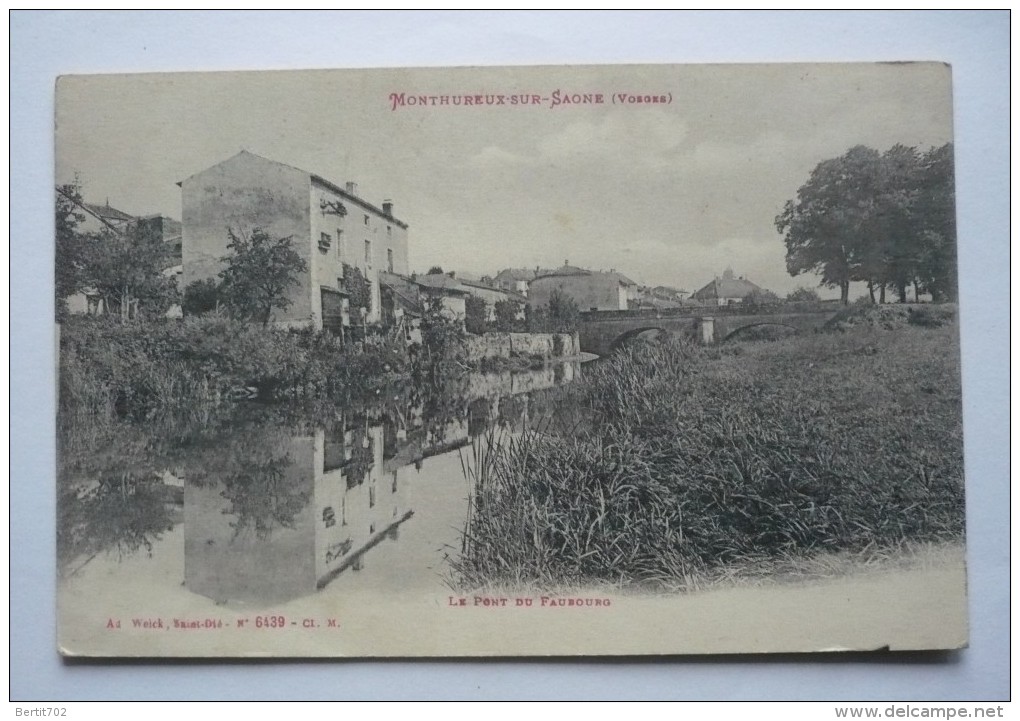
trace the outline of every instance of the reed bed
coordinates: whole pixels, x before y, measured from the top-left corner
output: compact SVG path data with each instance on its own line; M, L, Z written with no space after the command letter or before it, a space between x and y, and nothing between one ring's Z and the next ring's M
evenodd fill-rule
M957 328L953 325L903 326L891 331L869 326L775 341L703 348L676 339L636 345L586 371L583 378L547 400L548 413L523 434L490 433L463 462L474 491L461 554L452 561L457 582L464 587L603 584L691 589L729 577L770 573L782 568L809 567L801 561L822 556L869 559L893 556L907 545L960 540L964 534L963 467Z

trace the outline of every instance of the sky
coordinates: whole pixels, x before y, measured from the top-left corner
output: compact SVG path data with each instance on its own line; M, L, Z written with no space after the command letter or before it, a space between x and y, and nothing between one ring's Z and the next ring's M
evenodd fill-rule
M943 64L853 64L590 66L64 76L57 87L57 182L80 178L86 199L139 215L158 213L181 218L179 181L243 150L307 170L340 184L357 181L359 195L376 204L391 198L396 216L409 224L410 268L423 272L433 265L475 275L494 274L502 268L571 265L622 272L640 284L673 286L694 292L728 268L779 294L819 284L817 276L790 276L785 269L785 247L773 220L818 163L861 143L883 151L898 142L924 149L952 141L951 71ZM454 95L504 95L504 105L453 106ZM392 94L451 98L450 105L394 105ZM667 99L661 103L613 103L620 93ZM553 103L558 96L590 95L592 103ZM512 105L511 96L540 96L538 104Z

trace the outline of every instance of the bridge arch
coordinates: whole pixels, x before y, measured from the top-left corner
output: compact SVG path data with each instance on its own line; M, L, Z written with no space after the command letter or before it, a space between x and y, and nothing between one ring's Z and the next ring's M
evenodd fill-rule
M796 334L800 334L802 329L795 325L787 322L772 320L764 320L760 322L749 323L742 325L727 333L724 337L720 339L720 342L724 342L734 338L750 328L773 327L782 327L790 329Z
M610 352L613 353L638 336L642 333L653 330L657 331L662 334L669 332L666 329L658 325L649 325L630 329L615 338L610 344Z

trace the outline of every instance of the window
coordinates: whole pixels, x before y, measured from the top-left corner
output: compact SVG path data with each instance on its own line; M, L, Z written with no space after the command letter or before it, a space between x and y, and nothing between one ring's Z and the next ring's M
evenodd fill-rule
M387 226L387 235L388 237L392 237L392 227L388 225Z
M370 222L370 216L366 213L363 217L363 221L365 226L368 226Z
M392 249L387 249L387 262L388 272L393 273L394 271L394 257Z
M336 252L339 259L343 260L344 256L344 252L343 247L344 245L342 236L343 230L338 228L336 232L337 241L337 245Z
M330 248L331 244L331 236L327 233L324 232L320 234L319 249L324 252Z
M371 246L371 241L366 239L364 242L364 262L367 267L371 267L371 255L372 251Z

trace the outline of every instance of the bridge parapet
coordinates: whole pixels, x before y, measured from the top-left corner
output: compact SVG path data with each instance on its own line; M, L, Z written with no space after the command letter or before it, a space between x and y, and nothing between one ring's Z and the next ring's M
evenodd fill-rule
M581 351L603 356L611 354L623 343L646 330L656 330L676 335L685 335L705 344L720 342L746 327L768 325L786 326L798 332L810 331L821 327L839 311L830 306L822 310L790 312L717 313L715 308L702 308L699 314L688 313L669 315L644 313L637 316L628 311L591 313L584 314L578 330Z

